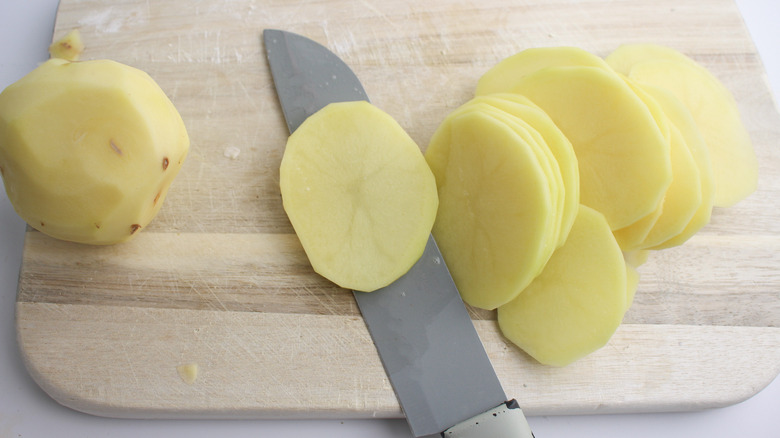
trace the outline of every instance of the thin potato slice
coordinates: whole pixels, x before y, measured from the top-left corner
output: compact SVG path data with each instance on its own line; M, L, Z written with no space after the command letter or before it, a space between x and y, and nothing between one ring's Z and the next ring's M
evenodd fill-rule
M730 91L714 76L706 69L680 53L677 57L669 55L663 58L651 58L641 61L636 58L627 75L640 83L653 85L668 90L689 109L701 132L709 149L714 178L715 196L714 205L721 207L732 206L755 191L757 184L758 164L749 135L742 122L737 105Z
M505 111L518 119L530 130L537 132L542 138L542 142L552 153L560 171L564 194L560 217L560 225L557 246L560 247L565 242L574 220L580 203L579 186L579 173L576 156L571 143L549 117L546 113L524 96L512 93L498 93L489 95L478 96L473 99L474 102L484 102Z
M702 202L694 215L681 233L661 244L654 246L649 249L662 249L680 245L689 239L710 221L714 199L713 174L708 150L703 137L690 112L674 95L663 89L644 84L643 88L649 92L662 107L664 112L683 137L684 141L697 165L699 172Z
M516 92L516 86L523 77L542 69L550 67L567 66L585 66L609 69L608 64L601 58L587 51L576 47L561 46L557 47L551 47L529 48L504 59L488 71L479 79L476 90L476 95L483 95L497 93Z
M540 275L512 301L498 308L498 324L504 336L542 364L564 366L604 346L621 322L626 309L628 280L626 265L621 251L603 215L587 206L581 205L567 242L555 252Z
M549 253L550 233L554 232L550 224L550 216L555 214L549 184L535 152L514 130L494 117L479 111L470 111L453 117L440 126L438 130L450 130L450 135L434 135L425 155L435 175L439 191L439 209L433 233L464 301L471 305L486 309L493 309L511 300L533 279L543 258Z
M461 115L473 111L494 117L515 131L534 153L541 168L546 176L546 183L548 183L555 214L548 217L550 230L555 229L554 233L550 233L550 238L548 255L540 261L545 261L560 241L561 219L563 212L566 194L562 176L556 158L539 133L523 121L478 97L469 101L449 114L434 135L431 143L445 144L451 140L451 121ZM434 155L441 152L441 148L434 147L432 152L429 146L429 153ZM429 161L434 168L439 160L433 159Z
M673 180L663 200L663 211L656 221L653 227L638 248L630 248L635 249L649 248L660 244L681 233L692 219L702 202L701 181L697 165L680 132L676 127L671 126L671 154L673 174Z
M523 77L516 89L544 110L572 143L579 164L581 202L603 213L612 229L620 229L655 211L672 180L669 145L648 108L636 94L618 75L603 68L585 67L551 67Z
M392 117L367 102L344 102L331 104L311 116L289 137L280 169L280 184L285 210L315 271L342 287L367 292L386 286L408 271L422 254L435 218L438 202L435 180L417 145Z
M628 76L630 71L638 63L650 60L667 60L687 62L695 65L699 65L695 61L677 50L672 48L655 44L641 43L637 44L625 44L620 46L611 53L605 58L605 62L615 71L624 75Z

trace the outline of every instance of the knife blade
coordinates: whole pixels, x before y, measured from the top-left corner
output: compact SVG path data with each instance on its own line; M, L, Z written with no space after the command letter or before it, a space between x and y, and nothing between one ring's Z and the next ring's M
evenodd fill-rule
M508 401L434 239L431 234L421 257L406 274L390 285L370 293L353 291L355 298L414 437L443 436L456 438L479 437L533 437L523 413L515 400ZM339 57L320 44L305 37L286 31L267 29L263 32L264 44L274 84L290 134L310 115L332 102L364 100L368 98L357 76Z

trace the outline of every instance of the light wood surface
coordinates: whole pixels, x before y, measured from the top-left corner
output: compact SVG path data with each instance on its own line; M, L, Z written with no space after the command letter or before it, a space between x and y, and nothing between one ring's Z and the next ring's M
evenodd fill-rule
M504 57L531 46L576 45L603 56L624 42L655 42L679 49L712 70L734 93L760 159L759 191L733 208L715 210L711 224L682 247L655 253L640 269L641 279L634 305L608 346L564 369L541 366L506 341L497 330L494 312L469 310L504 387L530 415L687 410L728 405L752 396L780 373L780 224L777 205L780 198L780 118L767 86L761 62L733 1L518 1L276 2L229 1L173 2L61 0L54 38L79 27L87 47L82 59L109 58L141 68L154 77L179 108L192 139L192 149L158 217L132 242L110 247L92 247L53 240L33 230L27 231L16 312L20 350L34 379L58 402L78 410L104 416L154 418L323 418L398 417L402 414L351 294L314 275L283 212L278 187L278 168L287 134L260 40L263 28L279 28L303 34L326 45L354 69L374 103L395 117L423 149L442 117L472 96L478 77ZM189 385L177 372L178 365L198 364L198 377Z

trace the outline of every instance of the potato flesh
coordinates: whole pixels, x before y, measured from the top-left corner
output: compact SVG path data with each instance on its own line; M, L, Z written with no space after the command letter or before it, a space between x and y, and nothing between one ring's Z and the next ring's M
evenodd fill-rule
M440 206L433 232L464 301L476 307L492 309L511 300L536 276L551 252L554 233L558 228L551 226L550 218L556 214L547 176L538 162L539 157L528 143L504 122L482 111L469 111L449 116L434 136L426 152L426 158L435 174L439 191Z
M61 38L51 44L49 50L51 57L64 59L70 61L77 61L84 49L84 45L80 33L79 29L74 29Z
M435 180L418 146L392 117L369 103L360 101L330 104L310 117L289 137L280 168L280 185L285 210L315 271L342 287L365 292L370 292L390 284L408 271L421 255L427 242L436 214L438 203Z
M72 63L62 59L51 59L0 94L0 165L9 199L18 213L30 226L56 238L90 244L111 244L128 240L149 223L160 209L170 185L178 172L189 149L189 141L183 121L173 105L156 83L145 73L131 67L107 60Z
M608 69L609 67L603 59L585 50L575 47L561 46L563 47L546 47L526 49L501 61L487 72L479 79L476 90L476 95L483 95L497 93L515 92L519 82L523 77L542 69L550 67L571 66L584 66Z
M582 204L566 243L554 253L540 275L512 301L498 308L498 323L503 334L511 341L541 363L556 366L564 366L604 346L621 322L627 306L628 290L627 268L621 251L603 215Z
M525 97L518 94L504 93L494 94L474 97L471 102L483 102L496 107L504 111L539 134L541 138L539 144L550 151L561 175L562 193L563 198L562 203L559 207L560 215L557 246L561 246L565 241L575 217L580 202L579 189L579 174L577 160L571 143L549 117L538 107Z
M731 93L719 80L703 67L684 55L671 49L652 45L629 45L620 48L607 57L606 61L616 69L642 84L649 84L669 91L688 108L701 132L709 149L715 191L714 206L725 207L733 205L755 191L757 184L758 164L749 136L741 119L737 105Z
M523 78L516 89L545 111L572 143L579 164L581 203L596 209L605 215L612 229L620 229L655 211L672 179L669 145L647 107L618 75L601 68L587 67L556 67L540 70Z
M701 195L701 202L689 222L681 232L662 243L650 247L650 249L662 249L680 245L690 238L710 221L714 200L713 170L710 161L710 154L703 137L690 112L675 96L665 90L648 85L642 85L661 106L672 124L678 131L697 165Z

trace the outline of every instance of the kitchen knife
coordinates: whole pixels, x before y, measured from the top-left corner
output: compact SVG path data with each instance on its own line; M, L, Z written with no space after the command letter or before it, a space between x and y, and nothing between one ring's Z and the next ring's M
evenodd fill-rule
M387 287L368 293L355 291L354 295L404 413L415 437L436 436L457 438L486 437L492 438L533 436L522 411L515 400L508 401L436 244L431 235L422 256L406 274ZM290 32L268 29L263 32L263 40L275 87L290 134L309 116L330 103L342 101L369 100L356 75L344 62L325 47L307 38Z

